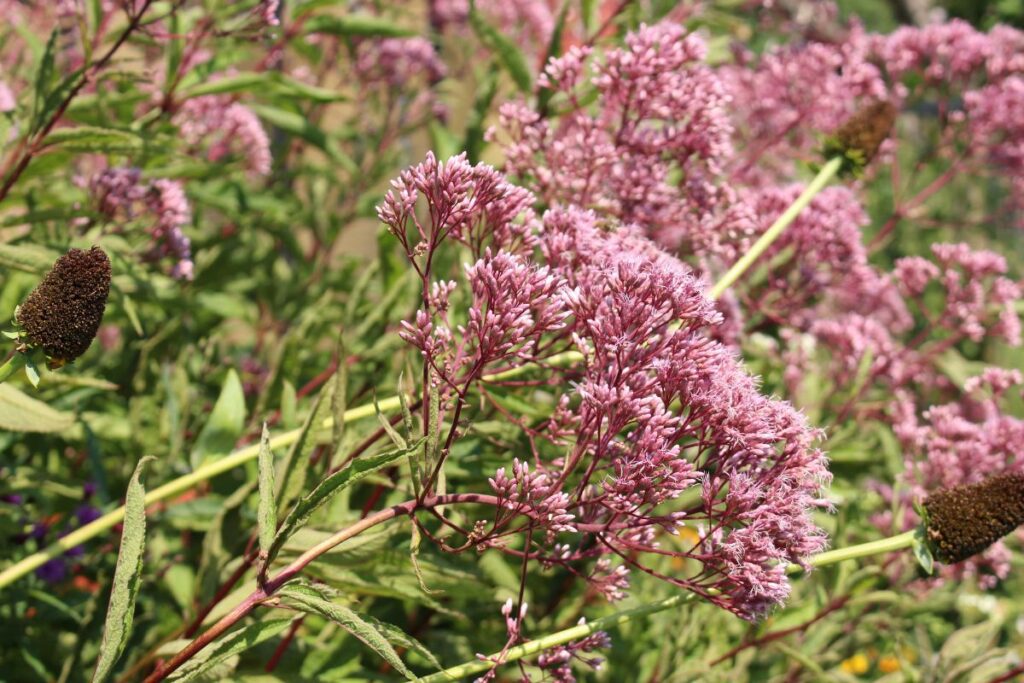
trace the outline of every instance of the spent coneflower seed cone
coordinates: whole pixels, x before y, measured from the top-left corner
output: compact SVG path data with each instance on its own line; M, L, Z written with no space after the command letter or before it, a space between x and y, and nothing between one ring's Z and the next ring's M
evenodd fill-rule
M991 477L981 482L940 490L930 495L924 503L927 514L927 536L936 558L945 563L956 563L978 554L1024 523L1024 473L1007 473Z
M58 259L40 283L29 295L17 310L16 321L22 328L24 338L30 347L42 349L54 365L60 365L75 360L86 351L95 337L103 317L111 283L111 265L108 257L98 246L88 250L72 249Z
M824 153L827 158L841 156L844 160L844 170L855 173L862 171L864 167L872 161L882 144L889 135L895 122L898 111L894 105L886 101L875 101L860 109L831 135L826 142Z

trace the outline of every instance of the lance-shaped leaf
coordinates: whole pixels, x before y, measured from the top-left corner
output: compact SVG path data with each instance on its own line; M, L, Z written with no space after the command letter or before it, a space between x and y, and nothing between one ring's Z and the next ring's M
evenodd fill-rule
M332 379L330 383L319 393L311 412L304 423L299 437L292 445L284 459L280 462L276 479L277 490L276 497L279 509L284 509L301 494L305 486L307 467L313 450L317 443L318 434L331 414L332 396L335 386L336 379Z
M311 492L297 503L282 523L268 553L268 561L272 561L289 537L305 524L315 511L344 489L379 469L397 462L406 457L419 446L421 442L417 442L404 449L396 449L373 456L357 458L347 467L335 473L324 480Z
M526 94L532 91L532 77L526 59L518 46L486 21L471 2L470 7L469 22L473 30L484 45L495 53L499 60L509 73L520 90Z
M329 619L340 626L377 653L397 671L411 681L416 678L408 669L399 657L386 636L375 626L349 608L327 600L315 590L299 585L285 587L279 594L298 607Z
M230 634L226 637L201 651L173 675L169 680L176 681L188 681L196 679L230 657L250 649L283 631L292 623L293 618L274 618L252 624Z
M192 468L197 468L206 462L222 456L230 452L243 431L246 414L246 407L243 387L237 372L232 369L227 374L219 396L204 426L198 435L191 457Z
M260 555L262 562L261 571L265 572L269 562L269 552L275 536L277 527L276 506L274 495L274 460L270 445L270 434L265 422L262 431L258 462L259 499L258 504L258 535Z
M145 539L145 490L140 478L145 466L154 457L146 456L139 461L128 485L122 538L114 576L97 666L92 679L94 683L106 680L123 651L130 635L133 620L135 604L141 577Z

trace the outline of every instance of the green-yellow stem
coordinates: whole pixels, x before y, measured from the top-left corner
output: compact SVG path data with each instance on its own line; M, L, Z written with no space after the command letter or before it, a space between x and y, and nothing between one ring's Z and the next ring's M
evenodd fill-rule
M755 243L725 274L709 291L710 298L716 300L743 275L746 271L776 240L788 227L818 193L827 185L840 169L842 165L842 158L836 157L826 163L799 197L787 208Z
M440 683L463 680L468 676L484 672L498 665L515 661L613 627L690 602L695 598L695 593L684 593L616 613L539 638L509 649L504 654L496 653L487 660L476 660L417 679L417 683ZM917 530L895 536L850 547L826 552L808 558L808 564L813 567L822 567L840 562L910 548ZM802 566L794 564L787 568L788 573L802 572Z

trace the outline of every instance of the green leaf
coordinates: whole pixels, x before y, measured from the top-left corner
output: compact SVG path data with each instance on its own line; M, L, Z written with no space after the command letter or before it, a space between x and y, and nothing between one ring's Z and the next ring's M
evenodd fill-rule
M269 560L273 559L287 540L295 531L303 526L313 513L338 493L369 475L408 456L421 443L417 442L406 449L397 449L369 457L362 457L355 460L346 468L335 473L324 480L292 509L282 524L270 549Z
M123 529L119 552L114 574L111 593L98 660L92 681L96 683L107 679L127 644L131 631L136 599L140 585L146 529L145 502L145 490L140 478L146 464L155 458L147 455L138 462L127 489Z
M246 408L243 387L237 372L232 368L227 375L216 403L197 439L190 460L193 468L197 468L206 462L231 451L242 433L246 416Z
M347 353L343 335L339 335L336 351L337 361L337 367L334 377L334 390L331 396L331 410L333 415L331 453L335 456L339 456L343 443L346 426L344 415L348 406L347 394L348 374ZM333 456L331 462L335 461Z
M45 94L49 91L55 72L55 56L59 29L55 29L50 35L37 71L34 86L34 99L32 113L32 122L31 133L36 131L44 108Z
M279 594L306 611L320 615L336 623L377 653L397 671L409 680L413 680L417 677L411 673L399 657L389 641L378 628L347 607L328 601L314 590L298 585L284 587Z
M479 162L485 143L486 119L497 91L499 69L497 64L492 63L479 86L474 100L474 104L468 119L462 148L466 151L468 160L472 163Z
M918 529L913 539L912 548L915 558L921 567L929 576L933 574L934 570L934 559L929 545L922 527Z
M415 651L426 659L432 667L442 671L443 667L434 654L422 643L418 640L407 634L395 625L389 624L367 615L366 620L378 629L393 645L404 648L410 651Z
M471 2L469 21L473 30L484 45L496 54L501 63L509 73L519 89L526 94L532 91L532 77L526 59L518 46L486 21Z
M26 377L33 388L38 388L39 383L41 378L37 367L33 359L27 358L25 362L25 373Z
M330 414L331 396L334 390L335 380L333 380L318 395L312 410L306 420L299 435L278 467L276 499L280 510L285 509L304 490L310 455L317 443L317 436Z
M29 396L7 383L0 385L0 428L8 431L48 433L62 431L74 425L75 421L74 415L55 410L43 402Z
M47 147L61 147L75 151L90 152L119 153L136 151L142 147L142 140L139 136L129 132L113 129L90 126L78 126L71 128L63 128L55 130L46 136L44 142Z
M22 245L0 244L0 266L32 273L44 273L48 271L60 254L37 245Z
M381 412L376 395L373 395L373 403L377 419L382 428L392 441L396 448L406 450L408 446L407 442L390 423L390 419Z
M191 86L183 91L182 98L187 99L207 95L233 93L248 91L257 92L264 95L268 93L295 96L321 103L340 101L346 99L343 94L327 89L307 84L289 77L279 72L271 71L269 72L244 72Z
M285 378L282 382L280 409L281 411L281 423L285 429L292 429L298 424L297 415L297 392L295 386Z
M350 14L342 16L322 15L309 18L304 24L305 33L324 33L329 35L346 37L350 36L369 37L375 36L384 37L407 37L416 35L416 32L396 25L393 20L368 14Z
M263 571L269 564L269 551L275 537L277 524L276 513L274 474L274 458L270 446L270 434L267 426L264 421L262 432L258 460L259 499L258 504L258 534L260 553L263 563Z
M304 115L283 109L266 105L249 104L250 108L263 120L282 131L303 139L324 152L336 163L343 167L347 172L358 173L359 169L357 164L347 155L342 152L334 139L329 138L326 132L309 121Z
M195 679L230 657L248 650L280 633L291 625L293 618L275 618L252 624L230 634L223 639L204 649L168 679L175 681L189 681Z
M551 59L560 56L565 24L568 15L569 5L568 0L564 0L563 4L550 38L546 53L542 63L542 69L548 64ZM539 113L543 116L547 113L550 100L553 95L553 91L549 88L543 87L539 89L537 96L537 108Z

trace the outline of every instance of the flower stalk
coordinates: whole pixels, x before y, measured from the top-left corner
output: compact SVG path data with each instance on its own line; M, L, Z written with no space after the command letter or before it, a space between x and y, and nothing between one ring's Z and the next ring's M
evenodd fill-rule
M821 169L800 195L773 223L744 255L732 265L726 273L713 285L708 294L711 299L716 300L743 275L756 260L777 240L814 198L818 194L822 191L841 169L844 163L842 157L832 157Z

